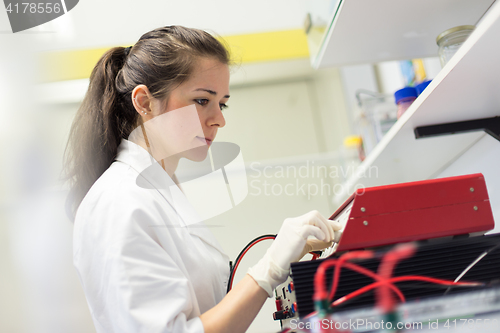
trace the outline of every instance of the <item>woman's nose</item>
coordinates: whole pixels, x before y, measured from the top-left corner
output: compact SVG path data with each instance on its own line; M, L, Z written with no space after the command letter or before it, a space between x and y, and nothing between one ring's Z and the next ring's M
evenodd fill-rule
M224 127L225 125L225 119L220 107L221 106L217 106L213 108L213 111L210 118L208 120L208 125L211 126Z

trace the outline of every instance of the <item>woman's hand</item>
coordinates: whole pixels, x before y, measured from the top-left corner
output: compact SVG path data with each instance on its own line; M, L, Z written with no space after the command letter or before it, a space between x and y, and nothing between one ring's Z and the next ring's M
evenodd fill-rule
M315 210L299 217L286 219L283 224L276 238L264 256L249 272L226 296L218 305L201 315L200 318L204 327L205 333L224 333L245 332L248 327L259 311L267 297L271 296L276 286L286 280L289 272L290 263L299 259L306 253L312 250L317 250L330 246L335 236L334 231L341 229L340 223L328 220ZM315 237L308 240L309 235Z
M248 274L271 296L276 286L286 280L289 272L290 263L299 260L306 253L310 251L309 247L317 246L320 248L328 247L335 238L335 231L340 230L342 226L337 222L329 220L324 217L317 211L312 211L308 213L298 217L286 219L283 224L275 240L262 259L256 265L249 269ZM314 236L320 243L310 240L308 245L308 236Z
M326 242L315 239L308 239L300 256L301 259L303 257L310 252L315 251L320 251L329 247L331 247L336 240L330 242Z

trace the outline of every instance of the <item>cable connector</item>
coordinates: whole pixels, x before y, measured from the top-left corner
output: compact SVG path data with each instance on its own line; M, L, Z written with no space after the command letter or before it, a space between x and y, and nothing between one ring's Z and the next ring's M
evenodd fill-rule
M314 302L315 306L315 310L319 318L323 318L327 316L330 312L330 303L328 299L326 298L318 300L315 299Z

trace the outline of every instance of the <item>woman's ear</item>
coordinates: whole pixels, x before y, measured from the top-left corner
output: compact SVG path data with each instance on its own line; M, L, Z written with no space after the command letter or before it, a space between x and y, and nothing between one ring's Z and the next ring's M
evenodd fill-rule
M149 91L146 85L138 85L133 89L131 96L133 105L135 109L139 114L145 121L150 119L155 116L154 102L154 98Z

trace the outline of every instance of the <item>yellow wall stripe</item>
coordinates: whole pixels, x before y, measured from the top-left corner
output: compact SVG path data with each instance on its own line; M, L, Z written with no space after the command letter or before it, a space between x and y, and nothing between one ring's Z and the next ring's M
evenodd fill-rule
M241 35L227 36L223 38L229 46L233 57L237 62L241 60L241 63L257 62L303 58L309 57L306 33L301 29L291 30Z
M309 57L306 33L300 29L281 31L227 36L223 38L225 42L230 48L233 59L236 63L243 63L260 62L281 60L303 58ZM108 48L100 48L96 49L90 49L66 51L43 53L40 58L41 82L51 82L69 80L84 79L89 77L91 72L98 60Z
M90 77L92 70L100 58L109 48L100 48L98 49L88 49L80 50L64 51L44 53L41 56L40 70L41 82L50 82L81 79Z

